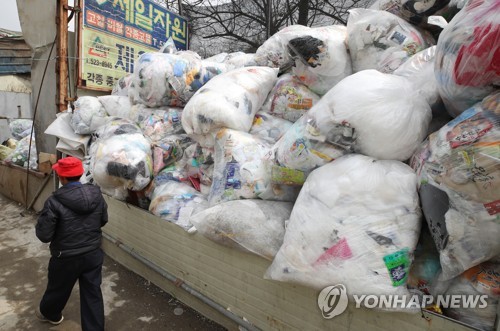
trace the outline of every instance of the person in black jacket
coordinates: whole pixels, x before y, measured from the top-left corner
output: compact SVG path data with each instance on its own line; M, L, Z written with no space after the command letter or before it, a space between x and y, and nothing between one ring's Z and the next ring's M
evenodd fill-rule
M102 279L102 267L104 254L100 247L102 238L101 227L108 222L107 205L98 186L81 184L79 180L84 171L82 163L79 159L72 157L61 158L53 167L63 186L56 190L47 200L36 224L36 235L44 243L50 243L51 256L48 268L48 281L47 288L36 312L36 316L42 321L57 325L63 321L62 312L69 298L75 283L79 280L81 322L83 331L96 330L104 330L104 309L102 293L100 287Z

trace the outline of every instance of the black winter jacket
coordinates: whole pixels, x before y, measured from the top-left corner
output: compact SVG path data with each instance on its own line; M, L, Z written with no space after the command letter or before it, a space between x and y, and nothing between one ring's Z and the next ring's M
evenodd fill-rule
M46 243L50 242L50 250L52 256L61 258L80 255L96 249L100 247L102 236L101 227L108 222L107 205L98 186L76 183L70 183L56 190L47 200L36 224L36 235L42 242Z

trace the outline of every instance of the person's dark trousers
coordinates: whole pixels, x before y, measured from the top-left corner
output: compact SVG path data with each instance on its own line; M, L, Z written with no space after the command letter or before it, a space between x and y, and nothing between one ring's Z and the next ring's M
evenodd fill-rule
M81 322L83 331L104 330L104 310L102 293L100 287L102 280L102 267L104 254L101 249L98 249L80 256L65 258L50 257L48 271L48 283L46 291L40 303L40 311L44 317L53 321L57 321L61 319L63 310L70 296L75 283L79 279Z

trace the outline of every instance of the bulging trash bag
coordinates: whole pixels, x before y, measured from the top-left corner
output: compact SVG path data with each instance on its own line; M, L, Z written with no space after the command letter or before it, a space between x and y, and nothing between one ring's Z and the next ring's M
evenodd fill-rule
M252 124L255 114L262 106L268 94L277 80L277 70L266 67L245 67L232 70L213 78L195 94L184 108L182 120L182 125L187 134L205 134L223 127L248 132Z
M185 134L180 134L178 135L169 135L153 144L153 168L155 177L163 168L174 163L182 158L184 154L184 150L194 142Z
M208 208L208 203L205 197L188 184L182 183L175 181L168 181L160 185L155 187L152 197L149 209L153 214L160 217L181 227L186 230L190 229L192 225L189 219L194 215Z
M415 172L408 166L398 161L388 160L377 160L366 156L354 154L345 156L313 171L308 177L293 208L286 230L284 241L272 264L266 272L265 278L274 280L298 283L317 289L321 289L332 284L344 284L349 295L404 295L409 296L406 284L412 257L419 237L420 227L420 213Z
M441 280L454 278L466 270L482 262L500 255L500 224L498 223L500 194L500 164L498 156L500 127L500 92L497 92L463 113L433 134L421 145L412 158L411 164L419 176L419 188L424 214L440 254L440 259L442 270Z
M311 28L301 25L290 25L280 30L264 42L256 51L255 58L256 63L260 66L267 66L273 68L280 68L283 72L289 69L293 63L293 59L289 53L287 47L289 41L294 38L306 35L310 32Z
M500 298L500 263L485 262L468 270L458 277L453 280L446 293L449 295L461 295L472 299L471 302L475 300L478 296L487 295L477 300L477 306L473 307L452 308L444 309L444 314L449 317L481 330L488 331L493 330L497 313L497 309Z
M243 199L257 199L259 194L265 191L268 185L268 177L266 173L266 169L263 159L270 149L270 145L264 141L253 136L247 133L228 129L221 129L216 135L213 181L209 197L209 201L211 206L224 201Z
M140 133L129 133L117 134L115 129L115 135L102 134L92 145L90 151L91 160L90 169L95 182L104 192L122 200L126 197L126 190L139 191L145 188L149 183L153 174L151 150L149 141ZM113 129L108 130L102 129L104 133L111 133Z
M31 131L33 126L33 122L32 120L24 119L14 119L9 122L9 128L12 135L16 140L20 140L27 136L31 135Z
M74 104L75 108L71 119L70 124L74 131L78 134L90 134L96 131L97 128L105 124L107 115L105 110L98 98L89 96L84 96L77 99Z
M422 50L431 46L433 42L432 38L424 36L419 30L407 22L397 16L386 11L357 8L349 10L349 16L347 24L347 31L348 35L347 39L352 61L353 72L357 72L368 69L375 69L385 73L391 73L409 58L413 55Z
M129 114L132 106L130 102L130 99L126 96L110 95L102 96L97 98L100 102L109 116L124 118L129 118Z
M442 32L437 43L435 66L435 73L438 83L439 91L449 113L455 117L497 89L500 84L500 27L498 20L498 2L494 0L486 0L484 1L472 1L455 16Z
M17 142L15 149L4 159L7 164L14 164L22 167L27 168L34 170L38 170L38 156L37 152L35 138L35 134L26 136ZM31 141L31 151L30 148L30 139Z
M309 171L349 152L353 151L380 159L405 161L410 157L424 139L431 119L431 110L425 99L415 91L413 85L407 78L389 74L384 74L374 70L365 70L347 77L329 91L302 119L295 123L275 145L276 159L282 165L296 170Z
M255 59L255 53L234 52L229 54L228 55L224 61L225 64L230 68L238 68L252 66L256 66L258 65Z
M323 95L341 80L352 73L351 59L346 46L346 35L347 31L346 27L338 25L311 28L310 32L306 35L291 39L288 44L288 50L295 61L292 71L295 76L310 89L319 95Z
M276 84L271 91L260 111L266 112L276 117L282 118L291 122L295 122L319 101L320 97L301 82L298 78L291 74L285 74L280 76Z
M223 52L212 56L205 59L204 60L206 61L220 63L224 63L224 62L227 58L229 54L227 52Z
M168 107L148 108L141 104L133 105L129 115L129 119L138 124L146 138L153 142L159 141L170 135L184 133L181 122L182 110L181 108Z
M404 19L411 24L424 28L424 29L438 32L440 30L435 26L431 26L428 22L430 16L444 16L448 22L458 12L458 8L449 0L404 0L400 1L386 0L377 0L368 8L370 9L387 11Z
M236 200L222 203L207 209L191 217L190 221L202 235L215 242L232 248L236 248L251 252L269 260L273 259L283 242L283 238L285 233L285 222L288 220L294 204L287 202L266 201L260 200Z
M199 182L200 187L194 183L195 188L205 194L205 192L209 190L212 184L214 165L214 147L204 147L197 143L188 146L185 150L184 155L180 163L183 164L185 170L191 181L195 179Z
M269 143L274 144L292 125L292 123L284 119L275 117L267 113L261 111L256 114L251 128L249 133L252 135L264 140Z
M140 103L150 107L170 106L175 107L181 107L185 105L194 93L215 75L219 74L219 72L214 72L204 67L201 59L198 54L190 51L183 51L173 54L159 53L145 53L140 56L136 65L129 88L129 95L134 103Z
M122 77L117 81L113 87L111 94L111 95L122 96L128 96L128 91L130 83L132 79L132 74L126 74L128 75Z
M128 119L117 117L108 117L105 125L101 126L95 131L93 135L95 139L94 140L98 138L103 139L111 137L116 135L131 134L142 134L141 129L134 123Z
M439 92L436 79L434 73L434 65L436 50L436 46L432 46L419 52L412 56L397 69L394 72L395 75L406 77L414 84L415 91L423 96L427 101L433 111L437 112L444 107L442 107L442 101Z

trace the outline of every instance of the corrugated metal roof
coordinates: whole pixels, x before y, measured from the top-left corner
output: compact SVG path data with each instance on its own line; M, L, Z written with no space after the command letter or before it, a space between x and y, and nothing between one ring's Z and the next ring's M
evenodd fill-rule
M23 74L31 72L31 49L21 37L14 34L12 37L0 37L0 74ZM2 30L0 30L0 35L2 34Z

